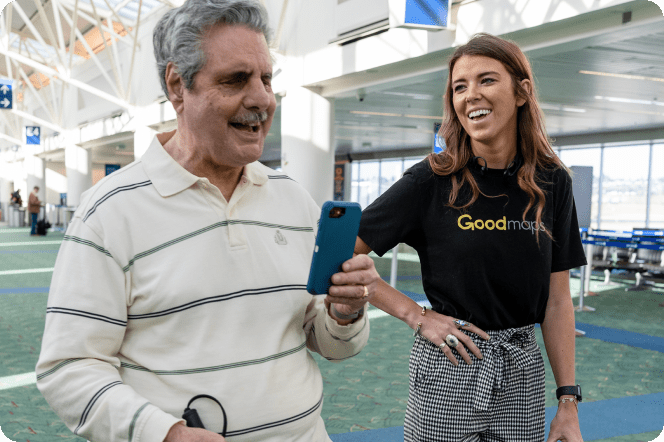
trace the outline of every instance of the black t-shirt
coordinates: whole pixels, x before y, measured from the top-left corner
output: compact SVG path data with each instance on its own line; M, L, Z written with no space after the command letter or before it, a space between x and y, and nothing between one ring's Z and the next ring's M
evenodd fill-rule
M536 239L535 211L531 209L523 222L523 211L528 203L528 195L518 187L516 176L505 176L503 170L487 169L484 173L471 166L471 171L481 190L488 196L505 195L491 198L480 195L478 200L464 211L450 208L447 204L452 185L450 177L435 175L426 159L407 171L402 178L363 211L359 237L380 256L402 242L412 246L419 254L424 290L435 311L471 322L485 330L492 330L523 326L543 322L549 294L550 274L584 265L586 261L580 237L570 175L563 169L537 172L545 182L537 184L546 192L546 203L541 220L554 239L553 243L544 231L539 231L539 246ZM465 184L456 203L470 200L470 188Z

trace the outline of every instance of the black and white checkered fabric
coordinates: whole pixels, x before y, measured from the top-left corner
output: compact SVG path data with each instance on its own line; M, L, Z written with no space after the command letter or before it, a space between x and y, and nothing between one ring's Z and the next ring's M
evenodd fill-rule
M483 354L483 359L479 360L469 352L474 364L468 366L455 350L454 353L460 363L455 367L437 346L418 335L411 351L409 373L410 382L409 395L404 427L404 442L475 442L479 441L496 442L540 442L544 440L545 420L545 380L544 363L532 326L487 332L492 340L486 341L471 333L461 330L472 338Z

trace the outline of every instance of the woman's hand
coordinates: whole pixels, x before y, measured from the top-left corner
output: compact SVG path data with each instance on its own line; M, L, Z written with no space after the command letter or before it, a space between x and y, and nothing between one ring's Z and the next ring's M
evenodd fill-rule
M427 309L423 317L420 315L413 323L421 325L419 333L442 350L447 358L455 365L458 365L458 361L450 348L453 346L467 364L471 366L472 362L467 350L470 350L478 359L482 359L482 355L479 349L469 336L459 331L461 329L468 331L477 335L486 340L490 340L490 336L484 331L474 325L464 321L459 321L455 323L456 319L452 317L440 314ZM456 338L458 343L454 346L454 339L450 335ZM416 325L413 329L418 329Z
M352 314L360 310L372 297L375 292L376 283L381 279L375 268L373 260L367 255L362 254L355 256L342 264L342 272L334 274L331 279L333 285L330 287L326 301L334 304L335 309L340 313L345 315Z
M546 442L554 442L558 441L571 442L583 442L580 430L578 416L577 406L572 402L567 402L565 403L560 403L556 415L552 421L550 427L549 436Z

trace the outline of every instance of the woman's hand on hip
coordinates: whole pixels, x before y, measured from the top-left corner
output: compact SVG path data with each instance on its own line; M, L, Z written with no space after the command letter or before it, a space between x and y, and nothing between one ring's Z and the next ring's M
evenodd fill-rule
M478 335L485 340L489 340L490 336L484 331L478 327L468 322L463 321L459 321L452 317L440 314L432 310L427 309L424 315L417 320L417 323L421 323L420 334L434 344L438 346L445 355L454 365L458 365L458 361L451 349L452 346L457 351L468 365L472 365L472 360L468 352L468 350L475 355L478 359L482 359L482 353L469 336L459 330L462 329Z

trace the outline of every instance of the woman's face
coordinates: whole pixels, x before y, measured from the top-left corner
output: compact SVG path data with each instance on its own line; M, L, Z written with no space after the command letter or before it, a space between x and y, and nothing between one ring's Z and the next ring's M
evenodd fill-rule
M453 68L451 86L454 109L459 120L465 130L470 137L472 150L478 155L478 148L487 147L493 149L503 148L508 149L516 148L517 118L517 109L525 103L525 99L516 96L511 77L501 62L492 58L481 56L465 55L458 59Z

